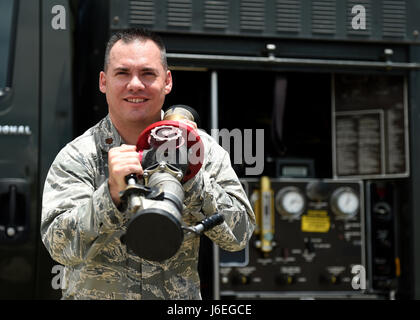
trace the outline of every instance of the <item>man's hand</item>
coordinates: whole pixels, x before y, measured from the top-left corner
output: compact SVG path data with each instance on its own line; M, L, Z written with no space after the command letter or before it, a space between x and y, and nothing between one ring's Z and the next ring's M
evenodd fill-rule
M143 175L143 169L140 162L138 153L136 150L136 146L123 144L119 147L111 148L108 154L108 158L109 178L108 183L111 196L114 203L117 207L120 203L119 192L124 190L127 185L125 181L125 176L134 173L138 175Z

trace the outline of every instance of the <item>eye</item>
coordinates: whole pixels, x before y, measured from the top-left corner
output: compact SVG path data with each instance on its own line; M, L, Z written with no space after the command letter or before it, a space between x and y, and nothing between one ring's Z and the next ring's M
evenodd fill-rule
M144 75L147 76L155 76L155 73L151 71L147 71L149 72L145 72Z

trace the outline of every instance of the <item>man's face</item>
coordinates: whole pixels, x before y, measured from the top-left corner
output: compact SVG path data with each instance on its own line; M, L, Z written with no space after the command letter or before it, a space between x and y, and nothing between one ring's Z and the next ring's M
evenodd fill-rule
M127 44L120 40L115 43L110 52L108 68L106 72L100 72L100 91L106 94L109 111L112 121L120 125L126 125L141 121L144 126L160 120L160 111L163 105L165 97L172 89L172 77L170 71L163 68L161 57L161 52L155 43L151 40L141 41L136 40Z

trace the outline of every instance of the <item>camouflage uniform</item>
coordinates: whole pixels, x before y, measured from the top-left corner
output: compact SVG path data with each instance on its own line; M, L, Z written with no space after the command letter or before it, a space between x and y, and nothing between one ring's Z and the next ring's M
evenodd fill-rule
M119 211L112 201L108 186L108 165L107 156L110 148L120 146L123 142L108 116L96 125L68 144L59 152L49 171L44 187L41 229L42 240L53 259L64 265L63 299L201 299L199 277L197 269L199 246L199 236L185 241L178 252L171 258L161 263L145 260L131 253L120 241L120 237L125 231L130 217L129 213ZM244 248L254 229L255 219L252 209L240 183L230 164L229 155L205 132L199 131L205 147L205 158L202 168L195 177L183 185L185 192L183 219L189 225L217 212L224 212L225 222L205 234L224 250L235 251Z

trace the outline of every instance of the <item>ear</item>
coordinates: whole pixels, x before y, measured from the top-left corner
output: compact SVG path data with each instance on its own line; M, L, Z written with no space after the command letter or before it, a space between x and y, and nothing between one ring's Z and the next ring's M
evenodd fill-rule
M165 88L165 94L169 94L171 92L172 86L173 82L172 84L172 77L170 69L169 71L168 69L166 73Z
M99 75L99 89L102 93L106 93L106 76L105 72L101 71Z

